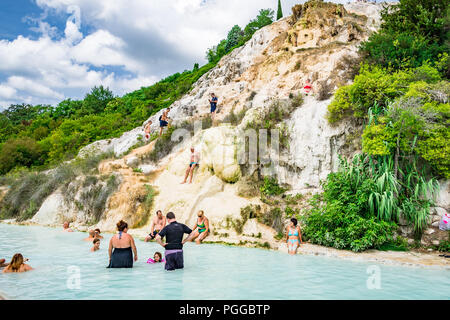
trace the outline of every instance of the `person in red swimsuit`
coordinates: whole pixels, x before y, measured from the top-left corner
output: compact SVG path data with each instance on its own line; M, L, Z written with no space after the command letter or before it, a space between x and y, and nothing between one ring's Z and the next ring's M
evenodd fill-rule
M310 81L312 80L308 79L307 78L306 83L303 89L304 89L305 94L308 95L310 94L312 90L312 86Z

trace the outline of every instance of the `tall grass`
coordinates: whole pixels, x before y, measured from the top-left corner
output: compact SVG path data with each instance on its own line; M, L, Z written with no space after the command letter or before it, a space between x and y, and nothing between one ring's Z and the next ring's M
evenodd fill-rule
M351 163L341 159L341 163L340 170L344 172L353 184L354 191L366 184L371 185L371 192L368 199L369 214L381 220L398 222L402 214L413 227L416 234L420 234L427 225L428 221L430 208L433 204L433 200L439 189L439 185L436 179L432 178L427 180L425 173L419 171L416 164L417 159L413 158L404 160L401 164L400 174L397 178L395 174L393 156L374 157L367 155L358 154L353 159Z

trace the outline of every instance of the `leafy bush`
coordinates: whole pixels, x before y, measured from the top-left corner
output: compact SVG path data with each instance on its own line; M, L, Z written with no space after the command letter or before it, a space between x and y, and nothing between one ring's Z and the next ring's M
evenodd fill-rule
M278 185L277 180L273 178L264 177L264 181L263 184L260 188L261 193L267 196L275 196L283 194L286 190Z
M382 23L380 28L377 33L372 34L368 41L362 44L361 49L367 56L369 62L377 64L384 67L392 67L396 69L400 69L419 66L426 61L437 61L442 53L448 52L448 33L449 19L448 2L444 0L400 0L398 3L385 6L381 13ZM441 69L448 79L450 75L447 62L447 68Z
M438 251L443 252L450 252L450 241L448 240L442 240L442 242L441 240L437 249Z
M380 221L374 217L368 218L364 218L353 211L359 211L356 205L349 206L337 200L326 204L323 207L315 204L308 214L303 218L304 222L303 233L304 238L312 243L340 249L349 249L353 251L358 252L373 248L378 248L384 244L392 240L395 228L395 224L391 222Z
M43 164L44 160L44 156L41 148L35 140L31 138L27 137L20 137L22 138L11 139L5 142L0 148L0 174L4 174L8 172L12 169L16 167L28 167L37 166Z

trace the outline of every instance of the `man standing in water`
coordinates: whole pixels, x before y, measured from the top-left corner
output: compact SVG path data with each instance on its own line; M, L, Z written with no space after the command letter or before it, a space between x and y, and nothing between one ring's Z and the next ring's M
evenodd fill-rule
M190 162L189 166L186 171L184 181L180 184L185 184L187 180L188 176L190 176L190 180L189 183L191 184L192 182L194 169L199 165L199 161L200 157L198 153L196 152L195 151L194 147L191 147L191 151Z
M185 242L190 241L193 235L192 230L188 227L186 225L178 223L173 212L169 212L166 216L169 224L156 236L156 240L159 244L165 248L165 259L166 261L165 268L167 271L171 271L184 268L183 251L182 249ZM184 241L183 239L184 234L190 234ZM163 237L167 238L166 239L166 243L161 242Z
M156 215L153 219L150 234L145 238L145 242L147 242L155 239L156 235L166 226L166 219L163 215L161 210L157 210Z

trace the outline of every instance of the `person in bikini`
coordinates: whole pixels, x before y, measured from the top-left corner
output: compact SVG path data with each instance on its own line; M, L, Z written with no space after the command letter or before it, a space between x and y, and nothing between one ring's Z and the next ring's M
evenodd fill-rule
M297 219L293 218L292 218L290 223L288 227L286 229L286 240L288 248L288 253L292 255L296 254L298 248L302 242L302 238L300 226L299 228Z
M201 209L198 213L197 223L192 230L193 230L192 242L195 238L195 243L199 244L209 235L210 231L209 226L209 222L208 218L205 217L203 209L202 211Z
M191 184L192 182L194 169L199 165L199 160L200 158L198 153L196 152L195 151L194 147L191 147L191 153L189 166L186 171L184 181L180 184L185 184L188 178L188 176L190 176L190 180L189 183Z
M156 235L166 226L166 219L163 215L161 210L156 211L156 215L153 219L150 234L145 238L145 242L147 242L155 239Z

